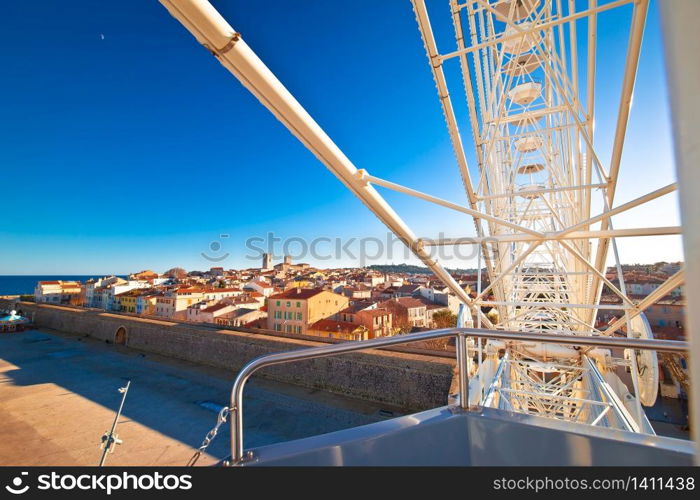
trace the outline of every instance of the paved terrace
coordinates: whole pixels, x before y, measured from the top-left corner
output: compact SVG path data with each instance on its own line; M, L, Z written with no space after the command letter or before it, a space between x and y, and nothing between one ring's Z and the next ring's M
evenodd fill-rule
M121 396L117 389L131 379L131 386L117 430L119 438L124 441L107 460L107 465L184 465L216 420L216 407L227 404L234 374L141 352L88 338L54 332L33 330L28 332L0 335L0 465L97 465L101 455L99 444L101 435L111 427ZM246 446L256 446L323 433L372 422L400 413L397 409L264 380L253 380L247 385L245 406ZM229 454L229 433L227 425L209 448L210 454L200 458L198 465L208 465Z

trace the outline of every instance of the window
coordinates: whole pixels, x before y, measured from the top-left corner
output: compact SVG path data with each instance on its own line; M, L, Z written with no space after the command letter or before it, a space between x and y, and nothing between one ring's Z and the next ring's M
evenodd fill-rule
M280 301L276 301L276 305L279 306L280 306Z
M296 307L299 308L301 307L301 302L296 302Z
M291 302L289 301L286 302L286 307L289 307L287 308L291 307Z
M302 314L300 313L296 313L296 319L298 320L302 320Z

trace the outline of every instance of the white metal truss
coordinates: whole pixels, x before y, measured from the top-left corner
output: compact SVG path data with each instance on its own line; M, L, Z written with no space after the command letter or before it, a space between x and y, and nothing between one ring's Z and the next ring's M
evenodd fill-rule
M179 21L404 243L468 306L480 326L568 335L612 335L627 325L627 336L635 335L629 325L645 308L683 281L683 270L671 278L646 300L636 304L627 296L614 238L679 234L678 227L613 229L612 217L676 190L676 184L669 185L619 206L613 205L649 0L502 0L445 0L451 13L456 49L446 54L439 53L424 0L412 0L466 195L466 204L456 203L379 178L363 170L359 171L207 0L160 0ZM615 366L630 367L634 394L639 394L638 356L614 360L608 351L509 341L478 346L480 403L565 421L619 428L635 432L653 432L638 403L613 373ZM630 33L620 99L616 120L612 160L604 165L597 154L593 135L598 16L618 7L631 10ZM434 241L417 237L377 191L374 185L398 191L471 216L475 225L476 237ZM490 282L473 300L426 250L429 245L478 244ZM472 177L443 65L455 60L460 67L479 176ZM595 328L596 311L604 307L621 310L625 316L602 331ZM612 247L620 287L615 286L605 275L608 252ZM619 306L602 306L599 301L605 285L622 300ZM494 305L500 314L497 326L482 312L482 305ZM578 29L587 29L586 44L579 46ZM587 61L583 72L580 59Z
M637 228L618 232L612 228L612 217L677 189L672 184L612 209L649 0L619 0L598 4L597 0L449 0L457 50L442 56L437 49L424 0L412 1L460 168L466 161L442 66L454 58L459 60L479 173L477 185L467 187L468 197L475 197L486 229L476 237L429 242L434 245L477 244L483 247L491 283L477 295L476 303L492 305L499 310L499 327L525 331L544 331L566 335L613 334L683 281L682 270L638 305L627 297L615 241L616 237L680 234L680 228ZM652 432L636 400L631 414L621 395L613 393L603 374L611 365L591 361L584 352L514 342L500 347L506 352L492 381L485 383L482 403L513 411L640 432ZM608 10L625 6L631 10L630 34L610 165L603 165L593 143L597 25L597 16ZM594 326L604 284L621 299L624 316L601 331ZM609 247L613 248L619 282L618 288L605 276ZM629 362L635 394L639 393L638 368L633 355ZM588 29L587 44L580 48L577 29ZM411 190L382 181L382 185L412 194ZM580 56L585 56L585 73L579 69ZM585 94L579 79L585 75ZM600 213L593 215L592 207L600 206Z

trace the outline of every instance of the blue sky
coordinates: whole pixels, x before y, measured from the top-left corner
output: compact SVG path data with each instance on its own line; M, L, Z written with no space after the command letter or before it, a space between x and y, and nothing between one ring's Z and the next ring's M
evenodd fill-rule
M8 3L0 20L0 62L5 71L0 83L0 163L3 175L3 222L0 226L0 274L64 274L121 273L148 268L161 271L176 265L190 269L250 267L245 240L273 233L279 238L386 238L386 229L292 136L154 0L36 2ZM410 3L402 0L341 2L319 0L250 2L243 0L221 0L212 2L351 159L371 173L460 203L465 200L438 100ZM675 180L658 13L654 3L650 12L616 202L621 203ZM604 164L609 160L627 37L625 25L631 8L600 16L600 52L595 140ZM474 233L470 218L386 191L386 196L419 236L437 236L438 226L450 237ZM619 241L623 262L682 259L679 237ZM615 227L678 224L677 201L672 195L643 210L619 217ZM430 1L429 8L442 53L451 50L448 2ZM325 267L360 264L357 259L321 261L306 256L303 260ZM459 98L461 81L452 78L452 94ZM204 259L202 252L214 257L230 256L217 264ZM378 263L404 261L400 252L392 258L379 258ZM452 262L446 265L468 267L475 262ZM220 249L212 251L211 242L221 241ZM470 135L465 121L462 135Z

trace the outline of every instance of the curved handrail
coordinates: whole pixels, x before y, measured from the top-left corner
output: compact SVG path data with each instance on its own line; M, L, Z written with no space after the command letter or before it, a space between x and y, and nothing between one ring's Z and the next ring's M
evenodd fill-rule
M468 377L465 369L467 356L462 352L466 347L465 337L471 337L518 341L531 341L583 346L589 346L627 348L668 352L686 352L690 349L687 342L667 340L640 339L600 336L584 336L551 334L469 328L449 328L411 334L377 338L363 341L351 341L346 343L295 350L261 356L247 363L240 371L233 384L231 395L231 455L233 465L242 462L244 457L243 436L243 393L246 382L256 371L264 367L296 361L325 357L346 353L380 348L393 345L457 336L458 346L456 353L460 374L460 404L464 409L468 409Z

